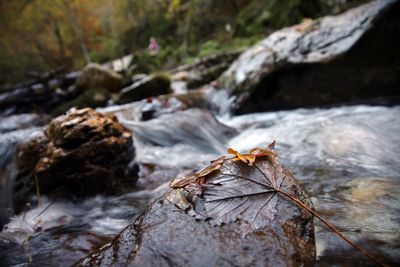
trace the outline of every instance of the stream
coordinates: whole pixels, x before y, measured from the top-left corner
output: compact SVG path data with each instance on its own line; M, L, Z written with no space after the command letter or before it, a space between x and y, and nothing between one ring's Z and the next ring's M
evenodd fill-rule
M94 249L100 247L126 226L148 205L168 190L168 183L173 177L183 175L194 168L198 168L221 155L230 147L240 151L246 151L254 147L264 147L274 140L281 163L289 169L310 194L314 205L319 214L337 226L344 234L379 258L394 264L400 260L400 106L380 107L359 105L326 109L301 109L286 111L248 114L239 116L214 118L208 111L195 109L170 114L145 122L130 120L126 113L114 112L125 126L135 132L136 157L141 167L139 180L135 190L118 196L97 196L85 199L59 200L51 201L42 196L41 205L12 218L0 234L0 266L41 266L70 265ZM315 220L317 255L317 266L351 266L371 263L361 254ZM17 144L40 128L35 127L8 131L0 135L0 180L3 184L0 199L0 216L7 217L12 212L8 209L11 196L11 185L15 168L12 160Z

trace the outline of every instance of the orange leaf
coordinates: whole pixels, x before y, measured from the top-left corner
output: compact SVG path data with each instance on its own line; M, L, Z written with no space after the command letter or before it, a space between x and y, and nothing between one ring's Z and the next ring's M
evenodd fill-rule
M221 156L221 157L217 159L212 161L210 165L209 165L197 173L199 178L207 175L212 172L220 169L225 160L225 156Z
M231 159L234 161L240 160L245 163L251 166L255 162L256 156L257 155L247 154L242 154L235 150L231 148L230 148L226 151L230 154L233 154L235 157Z

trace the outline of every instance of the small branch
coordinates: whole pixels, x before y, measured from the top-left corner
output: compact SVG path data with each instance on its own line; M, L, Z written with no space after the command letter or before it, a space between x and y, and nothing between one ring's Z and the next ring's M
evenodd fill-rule
M334 232L338 235L349 244L352 246L371 260L381 266L388 266L369 253L369 252L364 249L356 244L345 236L333 225L327 221L319 215L313 210L303 203L298 199L283 191L279 189L276 189L277 192L285 196L293 201L309 212L316 217L324 224L328 227Z

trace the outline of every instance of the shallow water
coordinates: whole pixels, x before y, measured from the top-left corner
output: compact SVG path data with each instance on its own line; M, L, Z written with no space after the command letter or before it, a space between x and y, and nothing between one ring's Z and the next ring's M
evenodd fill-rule
M327 109L302 109L289 111L253 114L220 119L224 126L213 120L209 113L198 110L186 111L145 122L130 120L128 116L120 117L125 125L136 132L135 139L138 160L142 166L137 190L120 196L108 197L99 196L80 201L56 201L52 203L44 198L41 207L33 209L13 220L0 235L0 264L25 266L31 258L33 265L54 264L61 261L67 265L99 246L124 227L148 204L167 190L167 182L175 176L180 175L217 157L228 147L243 151L258 146L264 146L276 139L280 160L307 189L318 212L335 224L349 237L379 257L393 264L400 261L400 107L382 107L355 106ZM318 266L351 266L369 263L364 257L315 221L318 259Z

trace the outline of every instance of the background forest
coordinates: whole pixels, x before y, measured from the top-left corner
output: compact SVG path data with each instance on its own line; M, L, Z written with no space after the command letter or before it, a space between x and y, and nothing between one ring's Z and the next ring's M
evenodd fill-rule
M70 70L81 68L88 62L105 62L132 53L139 73L171 68L179 64L191 62L196 58L223 51L238 50L251 45L277 28L297 23L308 17L315 18L326 14L336 13L365 1L355 0L268 0L264 1L256 0L125 0L18 0L12 1L0 0L0 84L14 83L25 79L30 71L43 72L63 66ZM151 36L156 37L161 49L156 57L149 56L146 51Z

